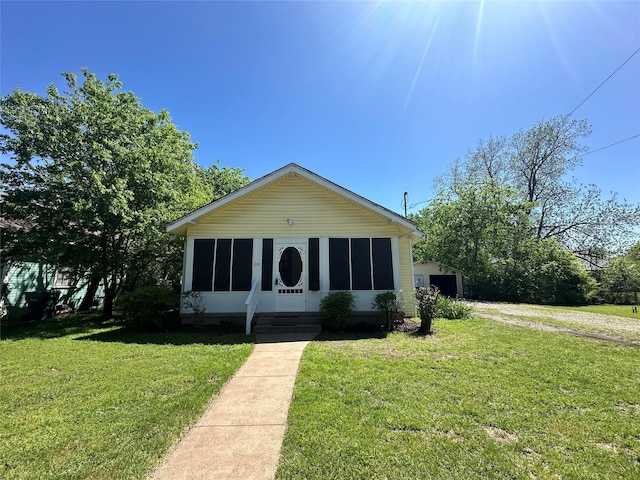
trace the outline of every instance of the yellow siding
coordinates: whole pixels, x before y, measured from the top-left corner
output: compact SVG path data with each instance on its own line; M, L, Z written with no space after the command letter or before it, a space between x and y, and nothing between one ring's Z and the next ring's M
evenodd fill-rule
M399 239L399 255L401 274L401 283L403 291L403 299L405 307L405 314L412 316L416 313L415 300L415 288L413 276L413 266L412 251L409 238L404 237Z
M188 226L188 236L239 237L288 237L329 236L398 236L398 227L386 218L378 214L302 177L287 175L255 191L246 194L230 204L223 206L200 218L197 224ZM293 225L288 225L287 219L293 219Z
M254 191L250 192L198 219L197 224L187 225L187 237L227 238L291 238L326 237L398 237L400 276L400 284L395 287L403 290L406 314L414 315L414 290L411 249L408 229L369 209L303 177L294 174L284 176ZM288 224L287 219L293 219L293 225Z

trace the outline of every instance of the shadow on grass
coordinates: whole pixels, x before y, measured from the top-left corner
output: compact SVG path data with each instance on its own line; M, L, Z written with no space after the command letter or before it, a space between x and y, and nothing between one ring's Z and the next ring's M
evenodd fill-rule
M20 340L29 338L44 339L53 339L73 335L87 334L76 338L76 340L143 344L174 345L202 344L207 345L225 345L254 343L254 337L242 334L239 329L218 328L204 329L195 329L189 326L169 325L162 330L150 330L146 331L123 325L119 321L109 320L102 320L98 314L67 314L57 316L52 319L43 320L2 322L0 335L2 340ZM111 330L96 332L94 330L107 328Z
M369 327L357 326L342 332L338 331L323 331L314 339L317 341L341 341L371 339L385 339L391 332L384 331L377 327ZM438 334L434 327L431 332L425 332L419 329L421 325L406 318L404 323L398 326L394 329L393 333L403 333L409 336L422 338Z
M70 314L57 316L52 319L24 321L6 321L2 322L1 336L2 340L8 339L13 340L19 340L28 338L51 339L72 335L86 333L99 328L107 328L117 325L113 320L102 320L98 314Z
M2 322L1 339L19 340L28 338L51 339L74 335L86 334L78 337L74 340L136 344L181 345L199 344L208 345L229 345L255 343L255 336L244 334L242 328L203 326L197 328L192 326L171 322L161 328L142 330L132 326L127 326L113 320L102 320L98 314L68 314L58 316L50 320ZM366 339L385 339L389 333L382 330L378 327L370 327L359 325L351 327L344 331L324 330L313 339L320 342L342 341L354 341ZM411 322L405 322L404 328L398 329L410 335L420 336L425 335L416 331L417 325ZM95 332L95 330L108 328L110 330ZM288 341L278 337L277 341Z
M314 340L320 342L343 341L347 341L351 340L354 341L366 339L382 339L386 338L389 332L387 332L377 329L378 330L370 329L358 329L360 330L352 329L354 330L340 331L333 331L329 330L327 331L323 330Z
M228 345L251 344L255 343L255 339L253 335L248 335L226 331L194 331L190 329L186 329L182 331L167 331L163 332L153 331L148 332L140 331L134 328L126 327L122 327L117 329L96 333L76 338L76 340L85 341L112 342L116 343L139 344L172 345L176 346L200 344L201 345Z

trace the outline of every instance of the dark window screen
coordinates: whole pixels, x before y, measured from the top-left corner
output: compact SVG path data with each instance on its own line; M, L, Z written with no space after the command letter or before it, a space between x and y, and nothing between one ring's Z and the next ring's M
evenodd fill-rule
M253 254L253 239L235 239L233 243L232 283L232 291L247 291L251 290Z
M345 238L329 238L329 252L330 290L350 290L349 252L349 239Z
M192 291L212 291L213 266L214 250L215 240L211 239L194 239L194 246L192 285Z
M231 239L222 239L217 242L215 266L215 272L214 291L229 291L230 287L231 246Z
M371 271L370 238L353 238L351 241L351 261L352 283L352 290L371 290L372 286L371 275Z
M318 238L309 238L309 264L308 268L309 274L309 290L314 291L320 290L320 285L319 240Z
M273 283L272 279L273 271L273 239L263 239L262 262L262 274L261 291L271 291Z
M374 286L374 290L394 290L393 266L391 247L391 239L387 238L372 238L372 245L373 270Z

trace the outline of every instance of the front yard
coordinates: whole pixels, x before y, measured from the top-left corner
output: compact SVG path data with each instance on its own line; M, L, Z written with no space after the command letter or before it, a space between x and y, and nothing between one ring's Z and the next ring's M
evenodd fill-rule
M14 328L3 327L0 345L0 479L128 479L143 478L187 426L195 420L211 398L244 361L253 349L253 340L247 336L177 333L137 333L72 317L60 317L59 320Z
M640 479L640 348L511 326L475 318L467 321L435 321L436 336L421 337L393 333L386 338L323 336L308 346L301 364L278 471L278 479L428 479L518 479L543 478L588 479Z
M533 329L521 328L483 319L455 321L435 320L433 337L407 334L323 334L309 345L302 358L278 470L278 479L527 479L531 478L614 479L640 478L640 348ZM106 324L79 322L72 318L15 329L3 328L0 344L0 479L142 479L252 351L252 337L201 333L134 333Z

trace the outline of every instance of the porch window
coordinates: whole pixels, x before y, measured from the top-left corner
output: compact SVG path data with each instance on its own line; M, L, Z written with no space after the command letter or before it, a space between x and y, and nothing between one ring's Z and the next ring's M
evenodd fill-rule
M219 239L217 242L215 258L214 277L214 291L230 291L231 269L231 259L232 239Z
M309 238L309 253L308 251L309 263L308 267L309 275L309 290L314 291L320 291L320 255L319 238Z
M249 291L251 287L253 255L253 239L194 239L194 248L192 283L192 290L197 291Z
M352 281L351 285L353 290L372 290L372 284L371 255L370 239L366 238L351 238L351 275Z
M350 290L350 276L349 245L349 239L345 238L329 238L329 260L330 266L329 270L330 284L330 290Z
M236 239L233 246L232 277L232 291L251 291L252 269L252 263L253 243L253 239Z
M211 239L194 239L194 251L192 277L192 291L211 291L212 289L214 252L215 240Z
M330 290L393 290L394 286L391 238L329 238L329 247Z
M262 264L261 291L272 291L273 279L273 239L263 239L262 244Z
M373 281L375 290L394 290L393 268L391 242L391 238L372 238Z

